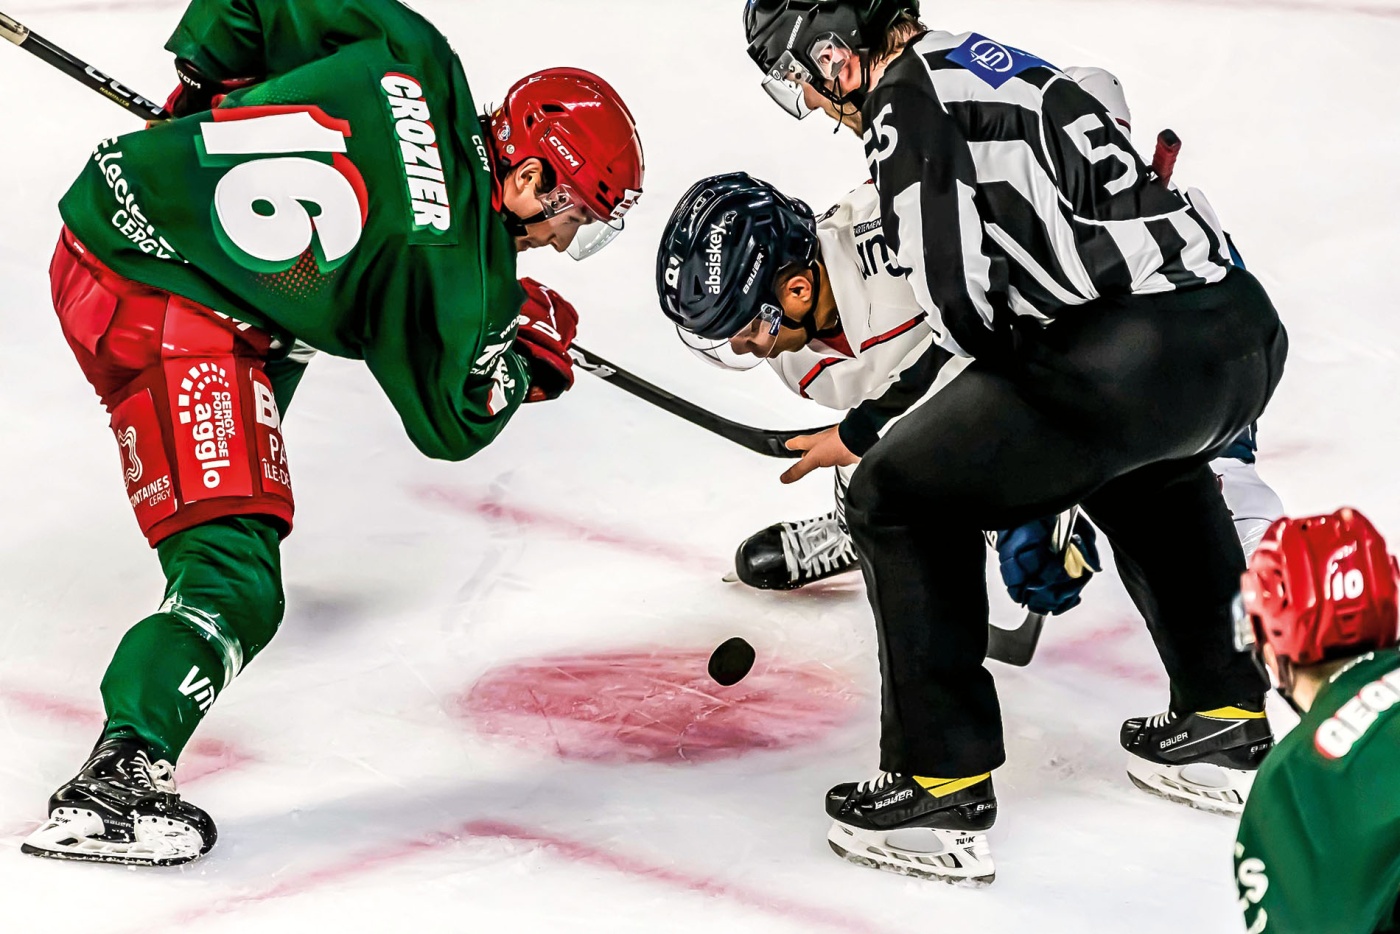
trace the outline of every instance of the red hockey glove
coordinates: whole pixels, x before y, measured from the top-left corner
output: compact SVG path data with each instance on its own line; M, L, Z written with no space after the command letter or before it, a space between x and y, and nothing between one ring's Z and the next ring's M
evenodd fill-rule
M165 103L165 110L177 118L212 109L229 92L254 84L258 80L252 78L217 80L206 75L187 59L177 58L175 64L180 83Z
M578 316L573 306L554 291L529 278L519 281L527 296L521 311L520 325L513 348L528 360L531 372L531 388L526 401L535 402L556 399L574 384L573 362L568 352L577 334Z

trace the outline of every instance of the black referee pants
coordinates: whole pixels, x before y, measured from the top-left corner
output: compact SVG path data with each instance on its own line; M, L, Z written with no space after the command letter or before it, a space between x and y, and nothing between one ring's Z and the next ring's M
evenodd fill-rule
M865 457L850 486L846 518L862 562L877 625L883 686L881 768L890 772L952 778L981 774L1005 761L999 704L992 677L985 667L988 616L984 530L1012 527L1080 504L1110 542L1122 578L1147 623L1171 681L1171 706L1178 711L1207 710L1260 698L1268 687L1247 657L1234 651L1230 606L1244 568L1243 555L1209 460L1261 414L1281 377L1287 352L1287 335L1261 285L1248 273L1236 268L1219 284L1185 292L1103 299L1071 311L1048 327L1018 330L1013 351L994 363L975 362L935 397L904 418Z

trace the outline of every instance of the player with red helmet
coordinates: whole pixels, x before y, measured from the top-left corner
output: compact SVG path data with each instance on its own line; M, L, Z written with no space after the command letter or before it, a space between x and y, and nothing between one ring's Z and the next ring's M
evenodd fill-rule
M1400 650L1400 615L1397 611L1397 565L1380 534L1360 512L1344 508L1332 515L1280 520L1270 527L1244 574L1237 623L1238 642L1272 673L1278 691L1300 714L1303 720L1262 763L1243 814L1234 856L1240 905L1250 934L1371 934L1400 931Z
M549 69L518 82L495 113L479 113L459 60L440 31L396 0L194 0L170 40L182 83L167 105L176 119L101 144L59 206L65 225L51 270L55 308L72 351L110 414L137 523L160 559L168 582L163 604L126 634L101 683L107 724L86 766L50 799L49 820L26 841L24 852L58 858L159 865L184 863L206 853L216 840L213 821L176 793L173 764L213 702L274 636L284 614L279 542L292 527L293 501L281 417L314 351L363 360L397 411L412 442L431 458L463 460L492 442L522 402L554 399L573 384L570 347L578 317L565 299L516 273L517 252L544 246L585 258L615 237L641 193L645 165L634 119L615 91L599 77L576 69Z
M587 258L609 244L623 228L624 217L640 196L645 162L631 113L612 89L598 77L580 69L558 68L532 75L511 89L504 104L491 116L489 129L498 174L522 188L531 175L520 170L529 159L540 162L541 180L538 211L530 217L518 217L498 199L496 204L531 246L542 245L531 239L529 228L572 212L583 221L568 249L575 259Z

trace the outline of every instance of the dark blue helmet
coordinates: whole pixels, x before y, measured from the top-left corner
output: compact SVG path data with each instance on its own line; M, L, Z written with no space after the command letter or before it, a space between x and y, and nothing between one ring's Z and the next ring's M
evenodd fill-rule
M863 89L842 96L827 88L821 78L833 78L832 69L843 53L868 53L883 46L889 29L902 14L919 15L920 0L748 0L745 9L745 27L749 56L766 75L764 89L789 113L800 118L808 113L797 82L805 81L839 106L863 100Z
M744 173L731 173L701 180L684 195L671 216L661 242L657 260L657 288L663 312L682 330L710 340L727 340L755 320L766 305L774 306L774 285L779 272L789 267L811 267L817 259L816 222L811 207Z

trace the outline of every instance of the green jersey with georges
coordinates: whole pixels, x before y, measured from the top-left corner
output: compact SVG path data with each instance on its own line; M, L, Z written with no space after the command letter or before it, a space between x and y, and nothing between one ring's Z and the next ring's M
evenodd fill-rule
M1400 931L1400 741L1400 652L1389 650L1364 656L1325 685L1301 723L1270 753L1259 770L1242 817L1235 854L1239 904L1248 934L1387 934Z

